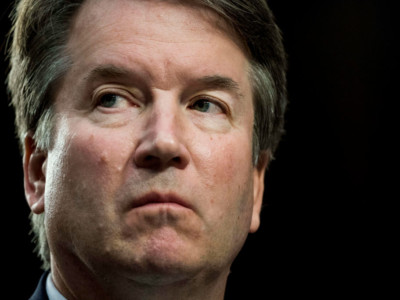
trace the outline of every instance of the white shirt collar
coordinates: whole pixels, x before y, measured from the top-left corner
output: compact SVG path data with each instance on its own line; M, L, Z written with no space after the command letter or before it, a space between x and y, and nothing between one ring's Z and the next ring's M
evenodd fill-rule
M49 273L48 277L47 275L46 286L46 290L49 300L67 300L57 289L54 284L51 275L51 273Z

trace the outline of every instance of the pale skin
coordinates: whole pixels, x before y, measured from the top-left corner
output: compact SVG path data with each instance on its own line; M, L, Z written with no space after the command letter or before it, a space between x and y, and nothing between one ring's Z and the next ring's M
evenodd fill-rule
M216 15L206 9L162 1L113 0L87 0L72 25L68 47L73 64L55 92L55 129L52 146L47 150L36 149L31 133L26 136L24 162L26 196L33 213L45 215L51 258L52 277L57 288L67 299L223 299L230 267L249 233L258 230L267 159L263 159L254 167L252 159L253 108L248 59L237 38Z

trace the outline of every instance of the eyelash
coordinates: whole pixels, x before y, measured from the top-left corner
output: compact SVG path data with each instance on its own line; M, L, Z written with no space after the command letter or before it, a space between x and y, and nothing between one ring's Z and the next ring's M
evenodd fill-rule
M94 94L92 98L93 100L93 106L97 108L98 107L108 108L106 106L102 106L101 103L102 99L106 96L113 96L117 98L123 99L131 103L135 103L129 100L132 98L124 92L118 91L118 92L113 89L108 89L106 90L104 89L97 92L94 92ZM108 107L111 108L113 107Z
M206 96L198 96L193 99L188 107L192 108L198 101L205 101L210 103L218 107L221 111L221 112L226 114L228 111L228 107L223 102L219 101L212 97Z
M112 108L117 105L118 105L118 100L122 101L126 100L125 97L123 97L119 95L110 93L107 93L102 95L98 98L97 105L105 108ZM104 103L101 102L104 100L108 100L103 98L107 97L105 96L110 96L112 97L112 101L115 101L115 103L114 103L109 106L108 106Z

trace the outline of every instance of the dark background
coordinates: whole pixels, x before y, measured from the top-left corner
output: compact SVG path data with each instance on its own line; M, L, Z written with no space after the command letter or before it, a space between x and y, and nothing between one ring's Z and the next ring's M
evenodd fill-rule
M390 1L355 0L305 1L269 0L270 4L282 29L289 60L288 85L290 103L287 113L287 130L266 178L265 206L262 215L262 224L259 232L251 236L232 268L227 291L227 299L240 299L239 295L247 295L244 299L282 298L288 296L302 296L317 298L328 296L382 296L392 285L395 279L387 276L394 267L389 255L397 235L390 234L395 221L391 215L396 196L388 191L395 183L397 173L390 173L394 151L388 142L398 139L398 134L390 134L392 105L397 100L395 72L398 68L398 53L395 49L395 10ZM2 254L7 280L2 280L5 290L13 290L13 299L27 299L34 289L41 274L39 261L33 253L28 218L29 210L24 198L21 160L13 130L13 111L8 105L4 84L0 87L2 140L1 142L2 173ZM1 57L4 58L5 34L9 28L9 1L2 1L0 13L1 34L0 39ZM4 82L7 63L0 61L0 81Z

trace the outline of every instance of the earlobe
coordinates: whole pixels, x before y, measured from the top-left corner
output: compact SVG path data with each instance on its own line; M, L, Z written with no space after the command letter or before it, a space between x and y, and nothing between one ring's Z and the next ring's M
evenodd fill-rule
M269 161L269 152L265 151L260 154L258 162L253 171L254 176L253 181L254 190L253 193L253 210L251 223L249 233L253 233L257 231L260 225L260 215L262 206L264 189L264 182L265 172L267 168Z
M36 143L31 133L26 135L24 143L25 148L24 151L23 165L24 173L24 185L26 198L32 212L36 214L40 214L44 212L44 198L45 190L46 174L47 152L41 150L36 147Z

